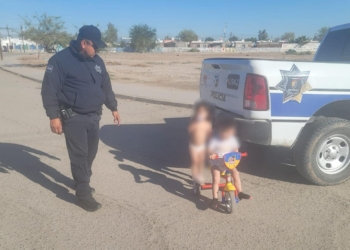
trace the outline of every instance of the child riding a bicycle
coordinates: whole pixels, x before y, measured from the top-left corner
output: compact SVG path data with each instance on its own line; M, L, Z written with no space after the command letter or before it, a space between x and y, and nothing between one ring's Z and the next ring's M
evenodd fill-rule
M217 155L222 156L228 153L233 152L238 152L240 145L238 140L236 136L236 124L235 120L229 117L225 116L221 116L218 120L215 127L215 133L210 140L208 148L210 161L211 165L212 181L212 191L213 199L209 206L213 209L217 209L218 205L220 204L218 200L219 182L220 184L221 173L227 170L231 171L235 186L237 190L239 199L251 199L251 196L242 192L241 179L238 171L236 168L228 169L225 165L223 157L218 158Z

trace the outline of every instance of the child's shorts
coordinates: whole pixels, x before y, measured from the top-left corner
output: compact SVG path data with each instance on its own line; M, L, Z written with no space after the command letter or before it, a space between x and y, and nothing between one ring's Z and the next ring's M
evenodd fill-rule
M220 170L218 171L223 172L227 170L228 169L225 165L224 160L220 158L221 159L211 160L210 161L210 162L212 170Z

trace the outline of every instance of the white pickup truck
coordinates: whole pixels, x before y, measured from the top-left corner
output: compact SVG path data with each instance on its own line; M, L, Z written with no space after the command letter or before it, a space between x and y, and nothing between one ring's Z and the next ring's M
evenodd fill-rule
M320 185L334 185L344 181L350 177L350 24L332 27L323 40L312 62L285 61L229 58L207 59L203 60L200 83L200 97L214 104L218 112L222 112L235 117L239 125L239 131L241 139L252 143L293 148L296 167L301 174L314 183Z

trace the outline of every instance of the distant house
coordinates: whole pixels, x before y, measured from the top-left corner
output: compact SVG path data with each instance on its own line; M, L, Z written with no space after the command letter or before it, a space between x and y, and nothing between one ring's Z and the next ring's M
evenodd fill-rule
M216 40L218 41L213 41L207 42L209 46L209 48L216 48L220 47L219 48L223 47L224 43L224 41L222 40Z
M176 47L176 43L178 43L174 40L164 40L163 43L164 47Z
M223 40L219 40L217 41L193 41L190 43L190 47L193 48L210 48L223 47L224 42Z
M234 43L234 47L237 48L249 48L254 46L254 43L250 41L235 41Z
M15 37L7 37L5 38L1 38L0 37L2 46L7 48L8 50L11 48L15 50L19 50L24 49L26 50L31 49L31 50L42 49L42 47L37 45L36 43L30 40L23 40L19 38Z
M265 48L281 48L282 46L282 42L278 42L264 41L257 41L256 43L256 47Z
M121 42L124 42L126 44L130 44L131 42L131 38L127 37L121 37Z
M205 42L201 41L194 41L190 42L190 43L189 47L194 48L207 48L207 44Z

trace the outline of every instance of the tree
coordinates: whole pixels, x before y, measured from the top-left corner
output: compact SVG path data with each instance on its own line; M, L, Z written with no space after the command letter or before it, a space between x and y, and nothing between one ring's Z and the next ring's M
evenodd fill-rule
M105 42L109 45L114 47L116 45L118 37L117 32L118 34L118 29L112 23L108 23L107 28L107 29L103 34L103 38L104 42Z
M120 44L119 48L120 47L121 48L125 48L127 46L125 41L121 41Z
M208 41L214 41L214 38L210 37L209 37L205 38L206 43Z
M253 37L249 38L246 38L245 41L250 41L255 43L256 41L257 43L257 39Z
M289 43L293 43L295 39L295 35L294 32L288 32L284 33L281 37L281 39Z
M25 17L21 17L24 23L25 29L21 34L27 39L31 40L47 49L51 48L55 45L60 45L63 47L69 46L69 43L73 36L65 31L64 23L60 17L54 16L49 16L45 13L41 15L36 14L33 18L33 20Z
M192 30L185 29L181 31L178 35L178 37L179 37L181 41L186 42L190 42L199 40L198 39L198 35Z
M279 43L280 39L281 38L277 37L273 39L273 42L277 43L278 41Z
M173 39L169 36L165 36L164 40L170 40Z
M302 46L310 42L310 39L305 36L301 36L297 38L296 37L295 42L298 43L299 46Z
M321 42L327 33L329 29L329 27L322 27L322 28L318 30L313 39L317 41Z
M150 50L155 48L156 44L156 29L152 28L145 24L137 25L132 26L129 32L129 35L131 39L131 43L130 45L133 50L137 52L141 52L150 51Z
M259 41L264 41L268 40L268 34L265 29L263 30L262 31L260 30L259 29L258 36Z
M29 39L42 46L46 49L52 49L55 45L59 45L63 47L68 47L69 43L73 38L74 36L65 31L64 23L60 17L54 16L49 16L45 13L41 15L35 14L32 19L25 17L21 17L23 21L25 29L19 36ZM38 59L40 55L40 51L38 51Z
M232 34L230 34L230 36L228 40L232 42L234 41L238 41L240 39L238 37Z

